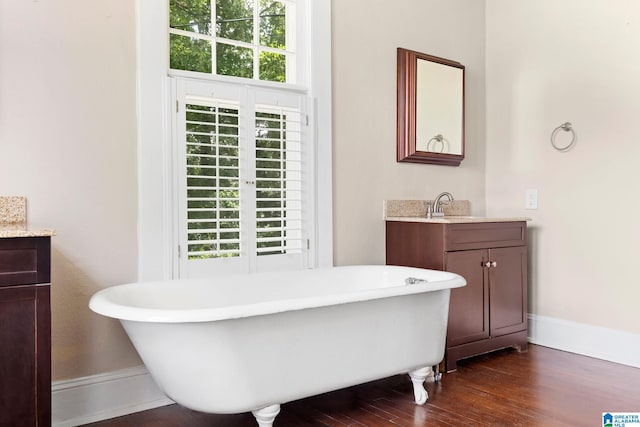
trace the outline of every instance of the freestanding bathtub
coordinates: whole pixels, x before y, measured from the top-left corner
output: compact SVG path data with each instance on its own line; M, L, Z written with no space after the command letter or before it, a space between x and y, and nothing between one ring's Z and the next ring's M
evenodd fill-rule
M172 399L185 407L209 413L236 413L252 411L260 426L271 426L283 403L408 371L413 382L416 403L423 404L428 398L423 383L444 355L450 288L465 286L465 279L453 273L396 266L352 266L322 269L230 276L206 279L135 283L111 287L98 292L91 299L89 308L100 314L119 319L157 385Z

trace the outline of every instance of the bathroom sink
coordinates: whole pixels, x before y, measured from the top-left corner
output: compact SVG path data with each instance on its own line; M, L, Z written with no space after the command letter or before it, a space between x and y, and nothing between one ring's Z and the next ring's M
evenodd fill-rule
M495 217L473 216L446 216L442 217L438 217L429 219L424 217L424 222L445 223L473 223L496 222L507 222L526 221L530 221L530 218L522 217Z
M440 223L471 223L494 222L530 221L530 218L522 217L494 217L472 216L458 216L450 215L452 216L431 217L433 218L421 217L411 217L407 216L403 217L386 217L385 220L388 221L415 222Z
M476 216L456 215L447 215L445 216L433 217L424 219L428 222L443 222L447 223L468 222L484 222L489 218Z

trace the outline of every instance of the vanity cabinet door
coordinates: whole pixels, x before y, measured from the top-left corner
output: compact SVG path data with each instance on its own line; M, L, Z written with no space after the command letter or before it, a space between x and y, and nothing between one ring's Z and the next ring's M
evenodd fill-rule
M0 379L0 425L4 426L33 425L31 419L36 410L36 403L35 394L29 391L36 389L36 382L34 356L37 349L35 331L36 308L35 303L35 290L33 286L0 289Z
M488 252L486 249L446 252L446 271L457 273L466 279L468 285L451 290L447 338L447 347L487 339L490 335L488 270L482 266L488 259Z
M489 251L490 261L496 264L488 269L490 289L490 317L491 321L490 336L495 337L525 330L527 329L527 247L520 246L508 248L494 248Z
M446 253L446 270L459 274L466 278L467 286L451 290L451 296L447 342L448 346L459 345L491 337L492 338L525 330L527 325L527 289L526 285L527 269L527 254L526 247L513 247L509 248L494 248L487 250L475 250L451 252ZM488 261L490 266L485 266Z
M0 239L0 426L23 427L51 426L51 373L50 300L50 273L50 237L37 237L35 238L8 238Z

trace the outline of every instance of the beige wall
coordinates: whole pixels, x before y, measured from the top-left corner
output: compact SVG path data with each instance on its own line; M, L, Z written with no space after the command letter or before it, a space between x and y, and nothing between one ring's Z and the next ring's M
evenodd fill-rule
M450 191L455 198L471 200L473 214L484 214L485 106L484 80L485 76L484 1L452 0L404 0L391 2L383 0L332 1L333 121L333 139L334 261L336 265L364 263L381 264L385 262L384 247L384 223L382 219L382 204L384 199L433 199L439 192ZM459 167L396 163L396 52L397 46L458 61L466 66L466 158Z
M0 195L25 195L28 199L28 218L31 223L57 229L57 234L52 241L52 305L53 379L72 378L137 365L140 361L121 328L114 322L91 313L87 306L89 297L100 288L136 279L136 150L134 2L127 0L102 1L92 0L19 1L0 0Z
M640 287L635 268L640 252L640 222L635 219L640 206L638 194L638 162L640 158L640 43L640 2L628 0L559 1L555 0L488 0L487 8L487 214L511 214L532 216L530 263L530 311L538 315L640 333ZM554 128L567 121L572 122L579 138L575 149L565 153L556 152L550 145L550 135ZM539 190L539 209L524 211L525 192L529 187ZM558 141L564 141L562 131Z

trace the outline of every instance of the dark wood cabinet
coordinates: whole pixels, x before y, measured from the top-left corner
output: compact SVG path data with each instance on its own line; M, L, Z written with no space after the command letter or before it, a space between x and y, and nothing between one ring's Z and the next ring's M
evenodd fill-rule
M0 238L0 426L49 426L51 422L51 381L50 260L50 237L37 237Z
M465 287L453 289L451 293L445 362L446 371L456 370L457 361L463 358L511 346L523 352L527 347L527 230L525 221L454 223L442 223L386 221L386 264L410 266L450 271L460 274L468 281Z

